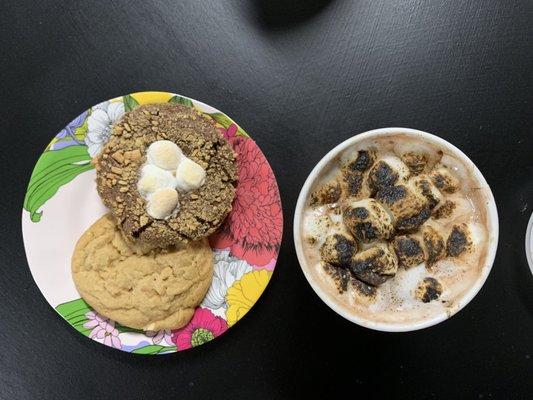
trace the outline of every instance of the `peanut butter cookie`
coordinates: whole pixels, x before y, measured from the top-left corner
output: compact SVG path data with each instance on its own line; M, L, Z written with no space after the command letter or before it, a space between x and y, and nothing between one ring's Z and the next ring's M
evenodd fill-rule
M202 300L211 284L213 271L213 254L206 239L163 249L149 250L142 246L126 242L108 213L92 225L79 239L72 257L72 274L77 289L86 302L99 313L126 326L146 330L176 329L186 325L192 317L196 307Z

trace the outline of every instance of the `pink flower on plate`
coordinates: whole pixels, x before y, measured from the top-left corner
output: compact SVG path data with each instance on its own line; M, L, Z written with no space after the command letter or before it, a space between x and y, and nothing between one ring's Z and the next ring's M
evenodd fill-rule
M88 329L92 329L90 333L89 332L89 337L93 339L98 339L102 340L105 345L119 349L123 347L122 346L119 336L118 338L119 331L115 328L115 322L111 321L107 318L103 317L97 313L91 311L85 314L85 315L88 320L83 326Z
M276 258L272 258L268 263L262 266L258 266L258 269L265 269L269 271L273 271L275 267L276 261L277 261Z
M208 309L201 308L197 308L193 317L189 323L183 328L173 331L172 336L172 342L176 344L178 350L188 349L205 343L224 333L227 329L227 323L223 318L216 316Z
M281 205L278 189L274 174L262 152L253 140L238 136L230 137L229 141L237 155L238 173L239 178L233 208L221 230L210 238L211 246L218 249L230 248L232 255L252 265L265 266L277 257L282 235L283 221Z
M169 330L162 330L158 331L147 331L145 332L146 336L151 337L154 344L158 344L162 342L164 339L168 344L172 343L171 336L171 331Z
M229 139L235 137L238 130L238 129L237 125L233 123L226 128L219 128L220 131L223 136L227 139Z

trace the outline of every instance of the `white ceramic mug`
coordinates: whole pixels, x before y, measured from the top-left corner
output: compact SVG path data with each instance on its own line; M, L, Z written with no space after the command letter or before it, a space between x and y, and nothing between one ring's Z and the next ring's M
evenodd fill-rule
M382 128L359 134L344 141L334 148L323 157L311 172L303 186L296 205L294 220L294 240L299 263L306 278L319 297L333 310L345 318L357 324L376 330L394 332L410 331L425 328L439 323L449 318L463 308L472 300L482 287L488 276L493 264L497 248L499 231L497 210L493 195L485 179L479 170L474 164L461 150L439 137L422 131L405 128ZM405 135L423 143L434 144L439 148L444 149L451 155L462 161L471 171L473 179L486 194L486 216L488 237L487 250L485 262L477 279L473 284L456 303L453 308L412 323L391 323L374 321L370 318L364 318L353 313L330 292L325 291L322 287L324 283L319 282L320 278L307 262L304 252L301 234L301 226L306 204L310 196L310 192L323 169L345 150L370 139L399 134Z

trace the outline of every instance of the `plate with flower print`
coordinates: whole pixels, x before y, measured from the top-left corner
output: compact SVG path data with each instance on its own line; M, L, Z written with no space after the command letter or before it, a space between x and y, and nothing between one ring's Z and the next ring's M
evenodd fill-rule
M193 99L167 92L139 92L115 98L92 107L75 118L51 140L34 167L23 204L22 223L24 244L29 267L36 283L50 305L79 333L107 346L124 351L139 354L167 354L191 348L213 340L235 325L251 308L259 298L270 280L275 267L282 235L283 220L280 196L273 171L258 146L241 127L225 114L212 107ZM211 287L189 323L181 329L170 331L146 332L125 327L95 312L78 294L71 276L71 256L78 239L87 228L107 211L97 194L94 168L91 161L108 139L112 125L125 113L142 104L172 102L193 107L215 121L217 127L236 152L239 179L232 211L218 232L209 238L214 255L214 273Z

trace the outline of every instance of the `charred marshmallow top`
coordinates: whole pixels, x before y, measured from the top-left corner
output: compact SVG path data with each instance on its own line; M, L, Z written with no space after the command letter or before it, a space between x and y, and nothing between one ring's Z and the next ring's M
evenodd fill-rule
M147 161L141 169L137 188L142 197L147 200L147 212L153 219L165 219L178 209L179 202L179 192L187 192L201 187L205 182L206 172L200 165L185 156L180 148L174 143L167 140L152 142L147 151Z

